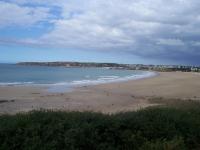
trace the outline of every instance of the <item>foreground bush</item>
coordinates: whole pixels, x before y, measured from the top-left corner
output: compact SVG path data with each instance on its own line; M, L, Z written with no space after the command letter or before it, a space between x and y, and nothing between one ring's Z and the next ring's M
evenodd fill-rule
M64 149L69 150L135 150L171 150L198 149L200 146L200 108L195 104L194 110L192 107L187 109L165 107L155 108L150 108L136 112L130 112L113 115L104 115L99 113L83 112L85 113L75 112L63 112L41 111L35 111L25 114L19 114L12 116L6 115L0 116L0 150L7 150L13 149L22 150L60 150Z

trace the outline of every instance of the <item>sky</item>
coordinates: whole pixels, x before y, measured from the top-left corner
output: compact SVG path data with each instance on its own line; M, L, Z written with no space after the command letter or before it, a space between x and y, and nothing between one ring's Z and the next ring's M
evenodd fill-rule
M96 62L112 62L121 63L144 64L166 64L189 65L200 65L200 0L55 0L0 0L0 62L44 61L73 61Z

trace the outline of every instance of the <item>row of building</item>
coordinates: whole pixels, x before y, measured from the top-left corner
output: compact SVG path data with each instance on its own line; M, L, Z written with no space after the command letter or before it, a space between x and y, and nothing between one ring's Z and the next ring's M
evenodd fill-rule
M132 64L134 65L129 65L127 66L131 69L138 70L146 70L161 71L175 71L190 72L200 72L200 67L198 66L190 66L174 65L150 65L136 64Z
M73 67L102 67L110 69L121 69L138 70L145 70L162 71L175 71L192 72L200 72L200 67L198 66L191 66L173 65L153 65L135 64L126 64L108 63L102 63L84 62L24 62L20 63L17 64L21 65L26 65L43 66L54 66Z

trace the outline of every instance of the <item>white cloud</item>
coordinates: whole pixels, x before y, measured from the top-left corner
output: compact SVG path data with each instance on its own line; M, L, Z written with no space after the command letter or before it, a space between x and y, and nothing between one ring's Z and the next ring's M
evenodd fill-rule
M53 23L54 25L51 31L40 36L40 38L34 39L24 39L23 41L26 43L58 47L86 49L103 50L121 50L138 55L146 57L151 56L153 57L157 55L161 57L166 57L166 53L173 53L173 57L182 57L184 54L192 57L197 50L191 48L191 41L200 40L200 14L200 0L156 0L152 1L148 0L61 0L57 1L53 0L8 0L7 3L1 1L0 10L6 16L0 16L0 26L13 25L33 25L41 21L45 21ZM50 20L48 19L49 15L55 15L54 12L50 11L54 7L60 8L60 13L58 19ZM181 47L181 52L177 50L177 46ZM14 13L8 11L12 9Z
M200 41L193 41L190 43L194 46L195 46L199 47L200 45Z
M43 21L47 21L48 17L50 17L49 10L49 8L39 7L32 7L20 6L16 4L3 2L0 2L0 14L3 14L1 15L0 16L0 27L15 26L21 26L26 27Z
M159 39L157 43L158 45L162 45L175 46L183 46L184 44L184 42L179 39Z
M41 37L40 41L43 40L47 43L51 43L56 45L60 45L68 47L75 46L80 48L83 47L105 49L106 47L115 49L122 48L118 46L131 47L134 49L135 43L139 38L140 41L143 37L146 40L152 36L152 35L159 34L159 30L163 30L167 29L173 31L180 29L181 24L189 24L189 21L191 18L190 14L180 18L179 16L186 13L188 10L188 2L172 0L168 2L161 0L157 0L153 2L146 0L113 0L109 1L105 0L97 1L99 0L91 0L83 1L77 0L75 1L69 1L69 3L62 3L62 19L55 21L55 26L54 30L47 34ZM181 40L170 40L166 41L160 41L160 44L169 45L183 45L183 41L182 43ZM186 7L186 11L184 8L181 7ZM137 47L139 44L137 42Z

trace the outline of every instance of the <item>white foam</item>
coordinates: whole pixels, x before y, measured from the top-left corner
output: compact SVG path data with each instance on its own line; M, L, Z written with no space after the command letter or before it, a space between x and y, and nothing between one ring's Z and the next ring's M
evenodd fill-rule
M100 80L111 80L118 79L120 77L118 76L101 76L97 79Z
M135 80L147 78L152 77L157 75L157 73L153 72L144 72L143 74L133 75L123 77L115 76L101 76L96 80L83 80L75 81L68 83L63 83L63 85L66 84L73 86L91 85L103 84L106 83L119 82L131 80Z
M126 81L131 80L136 80L146 78L152 77L157 75L157 73L148 71L150 72L141 72L141 74L136 74L128 76L123 77L115 76L99 76L99 78L95 80L88 80L90 79L84 80L80 80L69 82L61 82L50 84L52 83L46 84L37 84L33 82L16 82L4 83L0 83L0 86L16 86L25 85L42 86L46 86L54 88L58 87L63 88L75 87L89 85L94 85L107 83L118 82ZM89 79L89 76L88 77Z
M33 82L2 82L1 81L0 86L9 86L22 85L30 85L35 83Z

